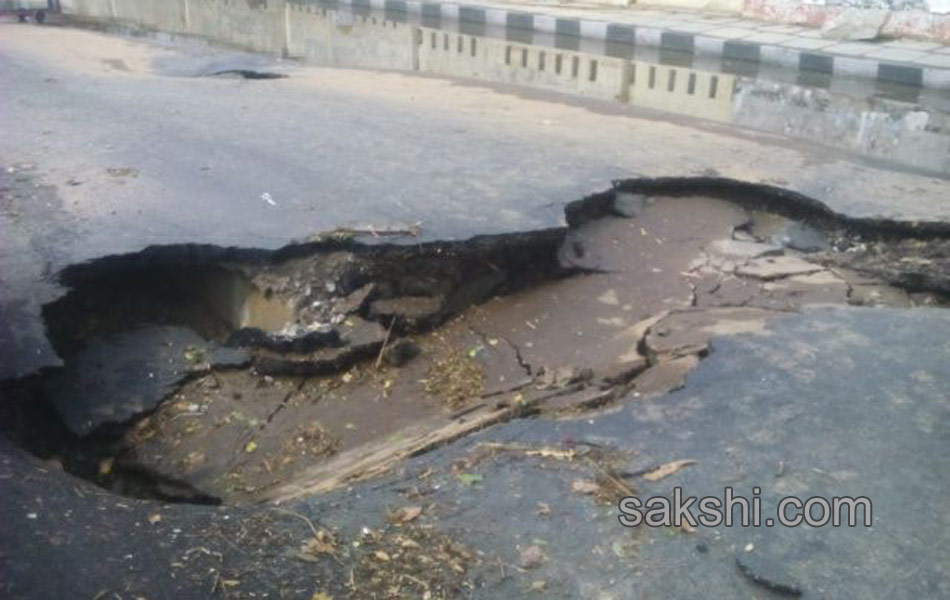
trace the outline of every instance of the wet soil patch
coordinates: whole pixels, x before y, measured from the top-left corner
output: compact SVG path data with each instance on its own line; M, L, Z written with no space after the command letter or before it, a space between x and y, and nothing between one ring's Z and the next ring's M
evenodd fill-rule
M741 187L730 200L673 189L673 195L647 194L624 185L567 207L568 228L477 238L462 242L412 243L413 231L400 232L404 243L361 244L355 231L336 231L276 252L195 247L163 247L68 268L60 276L71 292L43 309L50 338L65 365L19 382L7 382L7 431L22 446L120 494L192 502L281 501L385 473L402 460L501 421L535 414L568 418L624 400L660 394L679 388L718 335L768 335L768 323L811 304L942 305L947 286L948 244L933 228L920 238L899 238L883 224L846 221L806 203L795 207L806 219L792 219L767 209L775 202Z

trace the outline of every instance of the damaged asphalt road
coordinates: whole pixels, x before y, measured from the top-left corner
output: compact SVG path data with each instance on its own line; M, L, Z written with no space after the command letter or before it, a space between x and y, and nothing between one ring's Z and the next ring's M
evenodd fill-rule
M830 231L708 196L663 197L616 191L590 197L569 207L570 228L475 238L465 242L364 246L340 231L275 253L165 247L68 268L60 278L72 291L43 309L49 337L65 365L17 384L8 431L37 454L56 460L67 470L123 494L168 500L209 499L226 502L284 499L333 488L386 471L402 458L423 452L489 425L532 414L569 414L602 408L629 397L651 397L680 388L716 336L764 333L770 321L814 304L911 306L942 303L946 282L935 276L930 292L907 291L836 266L854 254L855 242L873 234L862 222L842 219ZM803 239L824 248L795 250ZM62 426L43 423L50 409Z
M713 597L943 597L950 593L944 555L947 415L950 264L944 179L897 171L817 148L513 93L391 74L298 68L274 80L180 76L213 63L175 50L64 29L75 57L20 32L3 38L0 57L18 94L16 118L4 118L0 154L17 157L0 176L1 265L3 403L0 415L0 585L5 597L180 598L593 598L690 597L700 588ZM784 496L867 496L875 503L872 528L624 528L617 522L619 497L671 496L675 485L696 497L759 488L766 510Z
M275 254L167 248L80 265L61 274L72 291L44 308L49 333L66 366L6 387L6 433L43 460L9 447L4 465L12 535L7 555L12 594L60 585L16 566L92 544L103 550L100 562L79 584L93 596L104 590L191 597L199 590L236 598L278 593L290 597L513 597L635 597L647 594L683 595L700 585L725 596L768 593L859 598L883 586L931 593L945 585L937 532L915 534L913 548L906 547L905 531L928 529L899 507L935 490L947 469L932 446L943 436L947 318L943 305L947 279L931 269L930 285L905 289L885 282L905 263L916 269L946 262L938 249L923 259L907 250L932 247L890 237L859 221L794 220L761 210L768 200L730 202L704 195L662 196L611 190L568 207L569 228L481 238L467 242L364 246L340 231ZM759 485L766 506L789 494L869 496L886 522L871 529L625 529L616 522L619 497L668 495L674 482L696 496ZM161 369L128 368L138 360L129 343L158 350ZM897 583L880 578L906 567L903 560L920 563L921 578ZM862 567L842 578L839 556L852 556ZM176 575L170 581L150 578L156 564Z

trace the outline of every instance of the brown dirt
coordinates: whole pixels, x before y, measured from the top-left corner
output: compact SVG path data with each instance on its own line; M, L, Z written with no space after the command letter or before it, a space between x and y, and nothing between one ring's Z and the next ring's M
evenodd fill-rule
M202 493L232 501L286 498L310 491L323 490L391 469L400 459L498 421L538 412L568 416L603 406L622 398L661 394L681 386L715 335L766 334L769 321L810 303L858 303L869 297L897 304L909 300L903 292L844 270L830 270L798 252L768 246L735 231L756 229L747 212L728 202L701 197L648 200L636 218L603 217L571 231L560 260L584 267L587 273L552 281L469 308L431 332L409 336L420 355L395 367L389 360L367 359L338 374L312 376L263 376L251 370L223 371L192 381L128 433L115 462L117 472L132 467L183 481ZM286 265L252 277L279 286ZM306 278L294 273L294 286L304 289ZM782 225L769 215L768 228Z

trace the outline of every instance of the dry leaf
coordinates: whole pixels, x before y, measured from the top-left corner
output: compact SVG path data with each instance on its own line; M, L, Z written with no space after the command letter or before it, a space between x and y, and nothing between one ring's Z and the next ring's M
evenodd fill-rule
M154 524L158 523L158 522L162 521L162 517L159 513L156 513L149 515L148 518L149 523Z
M314 592L313 597L312 595L311 600L333 600L332 596L331 596L324 592Z
M537 580L532 582L530 586L528 591L535 592L542 592L546 590L546 580Z
M525 453L528 456L539 456L543 458L551 458L571 461L576 455L576 451L572 449L570 450L560 450L548 447L535 450L526 450Z
M595 494L600 490L600 486L596 482L588 480L574 480L571 485L571 491L576 493L585 494Z
M384 552L386 551L379 550L374 553L375 557L381 561L384 562L389 562L391 559L388 553Z
M398 509L393 513L393 519L398 522L403 523L411 522L421 515L423 509L419 506L406 506Z
M682 460L678 460L666 463L648 472L643 475L644 479L651 481L657 481L676 473L677 472L686 467L696 463L697 461L689 459Z
M254 441L249 441L245 447L245 451L249 453L254 452L258 448L258 444Z
M114 465L115 459L114 457L108 457L100 460L99 465L99 475L104 476L109 475L112 471Z
M395 540L398 543L400 547L405 548L417 549L421 548L420 544L409 538L406 538L401 536L397 536Z
M314 537L307 541L300 549L301 558L305 560L320 555L328 554L331 555L336 553L337 541L333 534L324 529L320 529Z
M551 514L552 510L549 504L542 502L538 502L538 507L537 514L540 516L547 516Z

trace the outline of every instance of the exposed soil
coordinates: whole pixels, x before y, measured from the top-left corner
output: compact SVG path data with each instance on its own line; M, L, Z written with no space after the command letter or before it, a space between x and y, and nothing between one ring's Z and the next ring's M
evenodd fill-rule
M760 206L697 195L666 196L617 191L568 208L569 228L451 243L370 246L354 243L355 232L335 232L276 254L198 248L156 249L68 269L62 279L73 291L44 310L51 338L66 367L13 385L16 401L6 405L11 434L27 448L119 493L170 500L217 503L275 500L321 491L384 472L400 460L499 421L538 413L566 418L622 400L665 393L680 386L717 335L768 335L768 322L813 303L914 306L940 303L947 287L948 242L942 239L892 240L880 234L868 243L852 227L829 228L827 215L810 223L759 210ZM369 560L363 582L392 566ZM419 583L407 578L379 597ZM379 552L390 553L393 545L379 538Z

